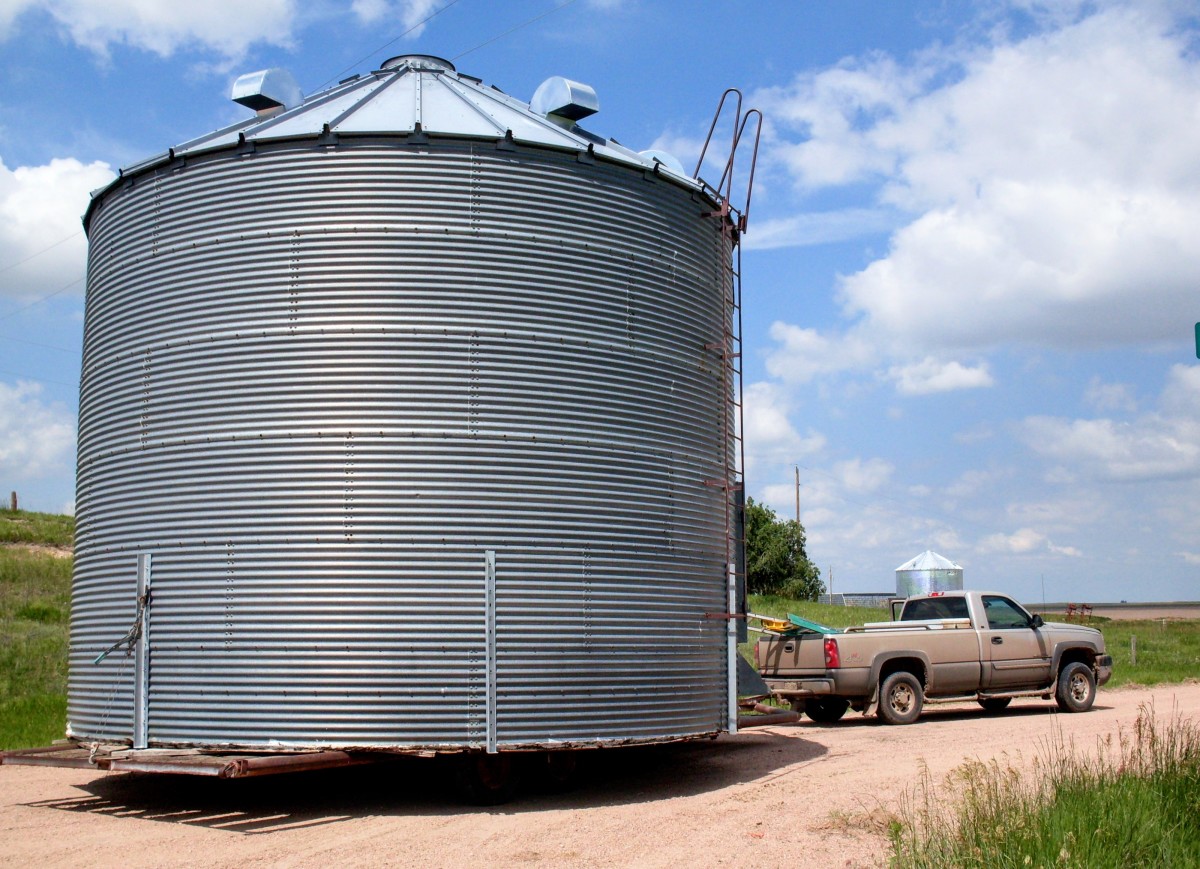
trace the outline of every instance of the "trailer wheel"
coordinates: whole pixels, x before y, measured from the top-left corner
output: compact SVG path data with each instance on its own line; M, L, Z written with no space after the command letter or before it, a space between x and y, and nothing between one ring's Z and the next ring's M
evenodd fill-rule
M1065 667L1058 676L1055 698L1060 709L1067 712L1084 712L1092 707L1096 692L1095 676L1090 666L1080 662L1073 662Z
M570 790L577 784L579 771L578 752L570 750L557 750L539 753L533 757L534 780L533 784L542 790L551 793L562 793Z
M920 716L923 704L923 694L920 683L914 675L906 671L898 671L885 678L880 689L879 716L886 723L892 725L911 724Z
M457 758L454 780L456 791L463 801L482 806L498 805L509 801L516 793L520 783L519 769L511 754L488 754L480 752L471 752Z
M805 703L804 711L813 721L821 723L834 723L841 719L849 707L849 702L843 698L833 697L817 697L808 699Z
M1001 698L982 698L978 700L979 705L988 713L994 713L999 712L1007 708L1013 698L1003 697Z

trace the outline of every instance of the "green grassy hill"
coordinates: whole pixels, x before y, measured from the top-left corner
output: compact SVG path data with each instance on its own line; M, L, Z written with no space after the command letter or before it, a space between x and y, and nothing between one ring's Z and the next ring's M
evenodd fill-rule
M74 517L18 511L0 510L0 749L45 745L65 735L69 607Z

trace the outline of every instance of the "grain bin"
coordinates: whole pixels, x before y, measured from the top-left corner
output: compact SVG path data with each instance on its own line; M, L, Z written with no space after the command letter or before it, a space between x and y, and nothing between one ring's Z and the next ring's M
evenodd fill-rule
M590 88L559 78L542 86L530 107L430 56L405 56L304 100L288 77L270 73L240 79L233 95L260 114L129 168L94 196L84 220L90 240L81 395L68 732L79 741L129 741L135 746L376 748L394 750L523 749L652 742L719 733L733 726L729 576L729 506L737 493L732 280L736 229L721 196L662 157L641 155L575 125L598 106Z
M927 551L896 568L896 593L900 598L940 591L963 590L963 568L956 563L928 549Z

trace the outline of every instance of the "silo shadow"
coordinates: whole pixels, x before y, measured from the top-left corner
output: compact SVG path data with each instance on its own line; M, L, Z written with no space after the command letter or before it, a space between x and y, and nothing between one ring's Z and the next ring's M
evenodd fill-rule
M464 804L454 793L452 760L399 757L364 766L235 780L164 774L128 773L105 775L80 786L86 795L33 802L29 806L204 827L252 835L335 824L367 816L449 816L479 813L512 815L543 811L626 805L701 794L786 773L791 767L824 757L828 750L818 742L770 731L754 731L720 739L578 752L578 773L569 791L550 792L529 769L518 797L501 806L481 807Z

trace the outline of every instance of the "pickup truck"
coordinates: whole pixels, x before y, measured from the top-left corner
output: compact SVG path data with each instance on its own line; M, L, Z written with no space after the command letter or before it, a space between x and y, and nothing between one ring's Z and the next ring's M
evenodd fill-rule
M828 628L791 615L787 621L762 618L764 635L755 646L756 666L774 696L791 702L792 708L819 722L837 722L849 708L877 716L888 724L909 724L918 719L925 703L975 700L988 712L998 712L1018 697L1054 697L1061 710L1080 713L1092 707L1097 689L1111 678L1112 662L1100 631L1080 625L1048 623L1003 594L984 591L946 591L907 598L896 620L840 629Z

